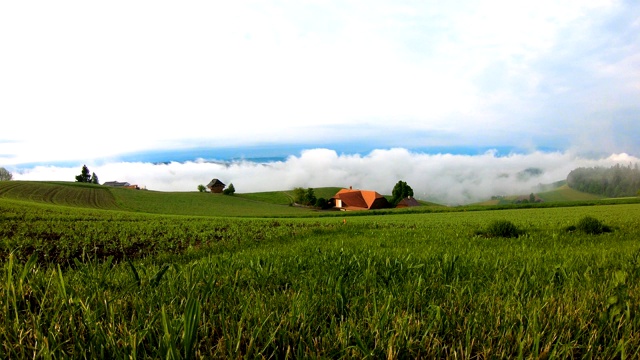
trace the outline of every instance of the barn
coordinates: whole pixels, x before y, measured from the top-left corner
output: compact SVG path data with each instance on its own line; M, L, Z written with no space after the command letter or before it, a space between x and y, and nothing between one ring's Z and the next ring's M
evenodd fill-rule
M207 186L211 193L222 193L226 185L216 178L215 178L211 180Z

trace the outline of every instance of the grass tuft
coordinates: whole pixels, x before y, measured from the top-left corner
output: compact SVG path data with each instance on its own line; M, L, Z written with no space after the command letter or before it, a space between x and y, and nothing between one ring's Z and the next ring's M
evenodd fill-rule
M574 229L587 234L593 234L591 235L606 233L613 231L611 228L603 223L599 220L593 217L589 216L584 216L586 217L581 218L575 227L569 227Z
M494 220L489 224L485 230L476 231L476 235L479 235L487 237L497 237L510 238L517 237L524 233L524 232L516 227L511 221L505 220Z

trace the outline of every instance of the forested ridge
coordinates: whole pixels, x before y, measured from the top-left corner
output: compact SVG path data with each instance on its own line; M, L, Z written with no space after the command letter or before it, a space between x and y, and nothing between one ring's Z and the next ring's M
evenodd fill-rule
M640 190L640 170L637 163L633 165L623 166L618 164L609 168L600 167L582 168L578 168L570 172L567 177L567 184L572 188L584 192L612 197L636 196Z

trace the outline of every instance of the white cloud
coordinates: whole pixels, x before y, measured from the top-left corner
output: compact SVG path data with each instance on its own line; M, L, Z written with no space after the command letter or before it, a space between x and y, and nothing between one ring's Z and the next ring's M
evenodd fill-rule
M598 115L602 122L613 124L612 140L591 143L595 151L640 153L637 142L629 140L640 130L637 124L621 132L616 125L624 121L612 115L626 108L637 117L640 86L638 33L639 5L611 0L521 3L499 0L487 1L392 3L381 1L270 2L266 3L197 1L181 4L152 1L94 3L79 1L0 2L0 119L0 163L9 164L105 158L138 151L196 146L244 146L262 143L313 143L318 134L326 136L340 132L343 127L364 128L377 135L370 141L392 147L384 139L413 131L418 135L406 141L417 143L425 132L448 134L437 141L451 146L512 145L528 142L532 146L567 148L584 143L571 140L591 135L583 122Z
M112 163L101 165L87 164L90 170L96 173L101 181L128 181L152 190L169 191L196 191L197 184L206 184L213 178L218 178L227 184L232 183L239 193L286 190L296 187L321 187L332 186L370 189L389 195L397 180L405 180L413 189L417 198L449 204L462 204L486 199L494 195L528 194L539 184L546 184L565 179L568 173L577 167L610 166L619 163L626 166L632 163L640 163L640 159L623 153L597 159L585 158L570 152L535 152L528 154L513 154L506 156L499 156L493 151L478 155L427 154L411 152L401 148L387 150L376 150L366 155L341 155L333 150L325 149L304 150L299 156L291 156L285 161L262 164L251 162L215 163L201 161L156 165L149 163ZM80 171L81 165L73 167L40 166L14 173L15 180L55 180L72 181ZM541 176L522 179L517 174L528 168L542 169Z

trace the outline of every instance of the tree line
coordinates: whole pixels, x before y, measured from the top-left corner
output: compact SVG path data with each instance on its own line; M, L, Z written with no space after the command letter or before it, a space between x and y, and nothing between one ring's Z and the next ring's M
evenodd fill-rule
M640 190L640 170L637 163L633 165L623 166L618 164L609 168L600 167L582 168L578 168L571 171L567 177L567 182L568 186L576 190L593 194L602 195L609 197L621 197L638 195Z

